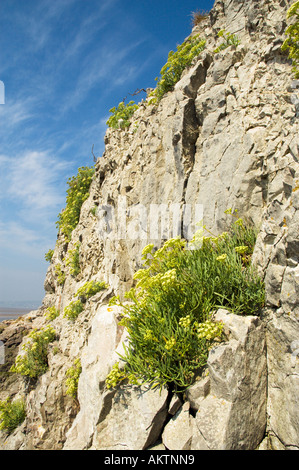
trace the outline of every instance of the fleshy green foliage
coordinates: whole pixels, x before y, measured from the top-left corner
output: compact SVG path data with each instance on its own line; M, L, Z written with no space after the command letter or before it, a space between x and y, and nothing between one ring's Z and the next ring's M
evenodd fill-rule
M288 11L287 18L295 18L295 22L288 27L285 32L289 36L284 42L282 46L282 50L289 50L289 58L292 59L293 66L293 70L296 79L299 79L299 0L292 5Z
M78 297L81 301L85 301L99 292L107 288L108 287L106 283L102 281L98 282L94 280L86 282L83 286L79 288L75 296Z
M177 46L177 52L170 51L168 57L168 61L163 67L160 72L160 78L157 78L157 86L155 92L156 97L159 100L169 91L173 90L174 86L180 79L184 70L189 66L190 66L194 58L200 54L205 48L206 41L200 39L198 35L187 40L182 44Z
M24 354L18 355L15 362L15 365L11 367L11 372L15 372L28 377L35 378L43 374L48 368L48 362L47 358L48 350L48 345L56 339L56 332L50 325L38 331L35 328L28 336L28 340L22 347Z
M47 253L45 253L45 259L47 262L51 262L53 257L54 251L55 250L49 249Z
M55 272L57 279L58 284L60 285L64 285L65 281L65 277L66 277L65 273L62 268L62 266L61 264L57 264L55 267Z
M232 45L234 46L238 46L240 44L240 40L238 39L236 35L230 33L226 33L225 30L221 30L218 34L218 37L222 37L224 40L220 45L220 46L215 49L214 52L217 53L223 50Z
M3 401L0 401L0 431L4 430L10 433L15 429L24 421L26 414L25 408L25 404L23 400L15 400L13 401L9 398Z
M75 320L82 311L83 311L84 307L82 302L80 301L82 300L78 300L76 301L72 301L64 310L64 317L65 317L71 320Z
M211 313L221 306L237 314L257 314L264 301L264 286L251 264L251 256L255 242L255 231L251 228L246 227L242 219L237 219L229 232L225 232L219 236L203 236L203 230L198 232L188 247L185 241L178 238L169 240L156 252L152 244L145 247L142 253L144 267L135 274L136 287L130 290L125 297L133 303L123 305L125 312L121 323L127 328L129 335L129 342L122 357L125 365L121 371L116 364L107 378L106 387L115 386L120 380L127 379L131 383L149 382L154 386L161 386L172 383L177 390L183 390L194 381L195 374L205 367L209 351L215 341L220 341L222 337L222 325L213 321Z
M69 240L70 240L72 232L77 225L79 220L82 205L89 195L89 189L94 173L94 167L80 167L76 176L74 176L68 180L68 186L65 209L58 215L58 220L56 224L59 229L65 236Z
M119 128L124 129L129 127L131 123L130 119L136 110L139 106L133 101L131 101L127 104L123 103L125 102L120 102L117 108L115 106L108 111L113 114L111 115L107 122L107 125L112 128L118 129Z
M68 266L70 274L75 277L79 274L81 270L80 266L79 253L80 245L81 244L77 243L74 249L68 251L68 256L65 261L66 266Z
M60 313L60 311L54 306L50 306L52 307L48 307L45 313L46 318L50 321L51 321L58 317Z
M69 395L75 399L77 398L78 383L80 375L82 371L81 363L79 358L77 359L76 359L73 366L67 370L66 374L68 378L66 380L66 385L67 387L66 394Z

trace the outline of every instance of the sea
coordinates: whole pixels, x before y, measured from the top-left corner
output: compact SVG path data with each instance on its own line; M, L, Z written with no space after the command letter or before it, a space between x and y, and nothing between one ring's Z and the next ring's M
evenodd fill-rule
M37 310L42 303L34 301L3 302L0 301L0 322L7 320L13 320L17 318L34 310Z

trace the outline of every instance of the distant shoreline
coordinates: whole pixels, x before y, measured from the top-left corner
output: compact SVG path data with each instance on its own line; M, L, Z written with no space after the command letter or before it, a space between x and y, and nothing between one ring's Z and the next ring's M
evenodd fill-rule
M4 307L0 307L0 322L7 320L13 320L30 312L34 310L35 309L29 308L20 308Z

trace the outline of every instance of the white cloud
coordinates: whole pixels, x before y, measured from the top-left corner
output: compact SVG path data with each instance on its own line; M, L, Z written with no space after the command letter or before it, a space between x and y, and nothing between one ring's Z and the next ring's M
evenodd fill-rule
M32 117L32 100L28 98L26 99L13 101L7 98L5 105L1 106L0 107L1 132L2 136L11 131L11 129L26 120Z
M15 158L10 158L5 155L0 155L0 177L1 199L0 242L2 257L9 252L12 259L18 256L18 253L31 259L43 260L44 252L55 243L55 221L58 213L65 204L65 189L62 184L66 168L70 164L65 161L60 161L46 152L29 151Z
M22 205L38 210L43 209L52 208L61 203L61 195L57 190L57 183L62 171L67 167L67 163L63 161L59 161L45 152L32 151L26 153L20 157L14 159L11 164L8 174L10 185L8 189L8 195L13 198L16 198L22 201Z

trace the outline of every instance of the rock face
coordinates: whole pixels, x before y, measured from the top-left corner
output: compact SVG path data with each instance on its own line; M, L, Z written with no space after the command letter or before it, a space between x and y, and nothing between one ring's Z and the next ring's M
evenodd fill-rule
M299 449L299 342L298 266L299 258L299 144L298 140L299 84L292 78L291 63L281 50L286 24L286 13L292 2L284 0L217 0L208 17L191 31L206 39L206 49L185 72L173 91L164 96L158 105L143 102L133 116L133 123L128 130L108 129L105 138L105 153L98 159L89 197L82 207L80 219L68 246L59 236L45 282L46 293L41 309L16 322L1 324L0 337L12 362L19 350L24 335L49 323L44 315L46 308L53 305L61 311L72 301L79 287L91 279L106 281L111 288L90 298L75 322L59 316L51 322L57 333L57 340L49 346L49 370L33 383L8 374L8 363L0 368L0 398L26 396L26 421L10 435L0 434L0 449L128 449L137 450L149 448L184 449ZM113 390L105 389L105 379L122 350L127 333L118 325L119 307L107 307L110 295L121 294L132 286L133 275L140 266L141 249L149 242L161 243L161 239L179 235L188 238L194 228L190 221L198 222L202 214L204 224L216 234L227 228L228 219L224 212L230 206L242 216L250 219L259 229L253 260L265 280L266 304L262 317L237 317L222 310L216 313L227 329L227 341L210 351L206 375L179 398L164 389L160 394L152 390L125 385ZM78 403L66 394L65 374L77 358L81 359L82 370L78 386ZM69 274L62 260L80 242L80 273L75 277ZM214 50L222 41L216 34L223 29L238 36L240 43L215 54ZM65 284L60 286L55 269L60 263L66 270ZM157 217L160 211L164 217L161 222Z

